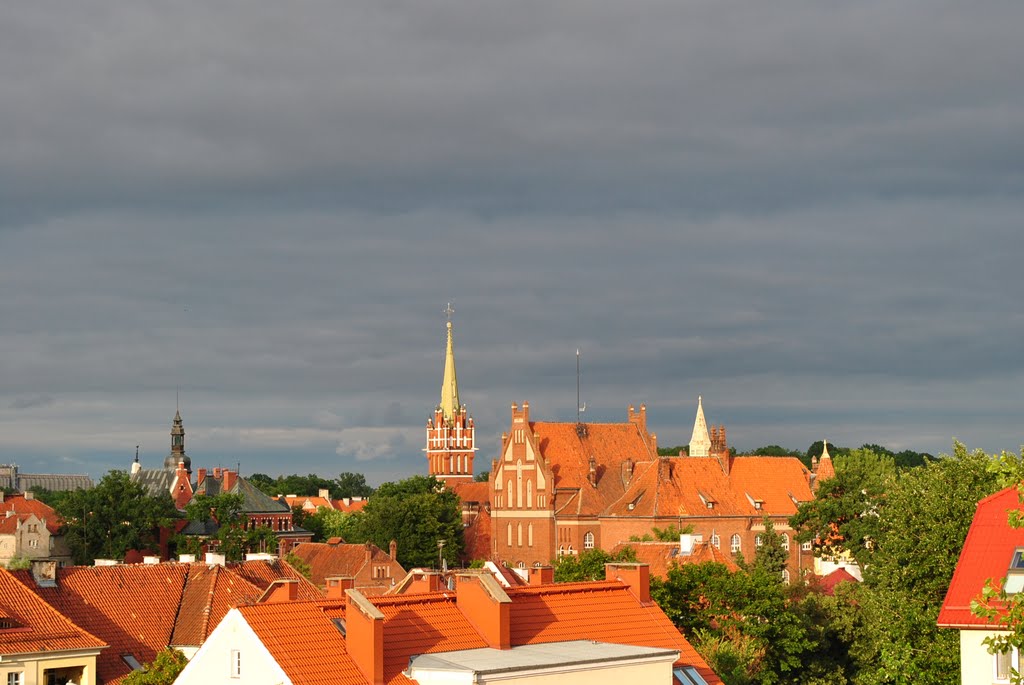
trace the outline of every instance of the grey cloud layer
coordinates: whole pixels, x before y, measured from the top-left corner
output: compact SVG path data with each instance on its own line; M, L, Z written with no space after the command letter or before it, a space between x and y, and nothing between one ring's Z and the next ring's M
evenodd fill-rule
M575 348L584 349L584 386L590 420L620 420L628 403L647 402L663 443L685 442L698 392L741 448L776 442L800 448L821 437L940 451L954 435L991 450L1016 446L1022 287L1017 275L1024 191L1024 89L1020 89L1019 2L989 2L983 12L962 3L906 1L833 4L713 2L551 3L192 3L129 7L101 2L53 11L40 4L18 6L0 25L0 293L0 457L54 468L70 463L101 473L139 445L156 460L164 449L175 387L182 386L192 453L265 470L369 470L378 479L420 469L419 435L440 381L444 302L455 300L460 380L486 441L480 459L487 464L513 402L528 399L543 417L569 419L575 415Z

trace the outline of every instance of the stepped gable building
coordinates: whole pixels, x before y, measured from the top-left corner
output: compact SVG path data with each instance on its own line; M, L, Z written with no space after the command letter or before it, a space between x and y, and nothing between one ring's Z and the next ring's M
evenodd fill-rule
M782 534L790 556L789 572L811 568L813 555L794 542L787 522L800 502L811 500L810 473L796 457L733 456L728 447L725 428L719 425L708 433L699 399L693 439L694 453L670 457L658 457L656 436L647 430L645 406L629 409L626 424L554 423L530 421L528 402L512 408L512 428L503 436L501 456L494 464L490 482L493 558L521 568L546 563L557 556L594 548L611 550L619 543L650 532L653 527L693 526L693 533L730 556L740 552L750 558L759 545L765 517L771 518L776 531Z

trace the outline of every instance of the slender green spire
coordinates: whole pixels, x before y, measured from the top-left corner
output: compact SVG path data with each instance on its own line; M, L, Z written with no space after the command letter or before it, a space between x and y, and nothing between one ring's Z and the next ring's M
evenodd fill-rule
M449 318L447 325L447 340L444 375L441 390L441 400L440 404L445 420L451 421L455 413L459 411L461 404L459 398L455 363L451 316L452 310L449 303L447 311Z

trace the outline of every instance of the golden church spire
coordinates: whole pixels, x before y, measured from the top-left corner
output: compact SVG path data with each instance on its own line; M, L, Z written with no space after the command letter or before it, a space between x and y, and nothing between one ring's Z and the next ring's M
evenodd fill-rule
M447 342L444 373L441 390L441 400L440 405L445 420L451 422L454 416L461 408L459 397L455 363L451 316L455 312L450 303L444 312L448 315L447 330Z

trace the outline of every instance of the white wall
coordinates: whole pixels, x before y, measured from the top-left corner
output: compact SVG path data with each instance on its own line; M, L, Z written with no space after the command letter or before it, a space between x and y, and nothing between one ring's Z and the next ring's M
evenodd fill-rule
M267 651L238 611L232 608L210 635L176 680L174 685L278 685L290 683L289 679ZM239 650L241 654L241 677L232 677L231 650Z
M960 630L961 678L961 685L991 685L995 682L994 677L994 656L987 651L987 647L982 641L987 637L995 635L1007 635L1007 631L973 630Z

